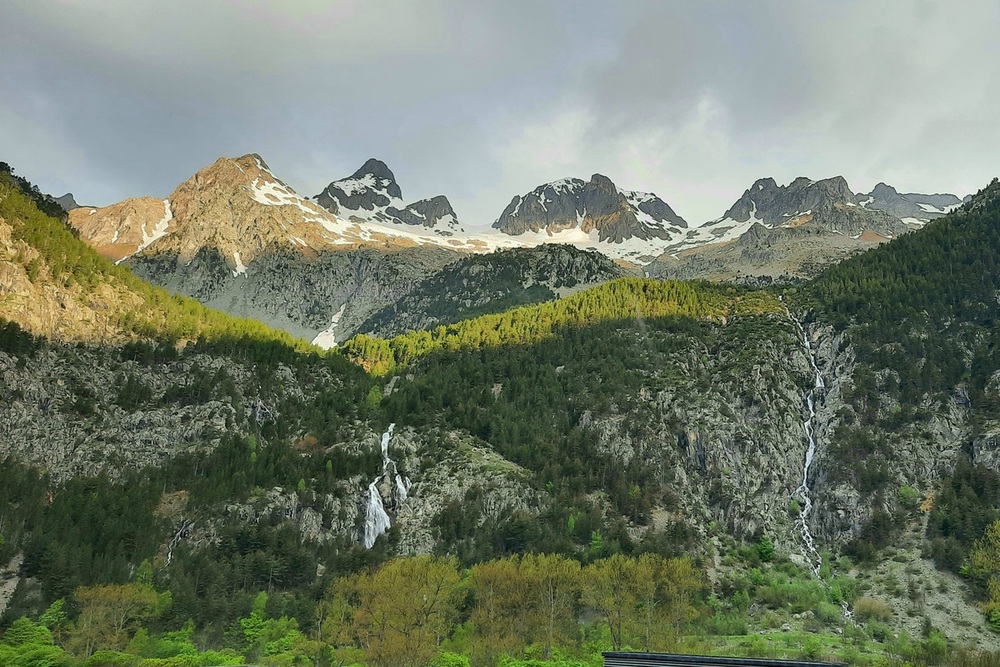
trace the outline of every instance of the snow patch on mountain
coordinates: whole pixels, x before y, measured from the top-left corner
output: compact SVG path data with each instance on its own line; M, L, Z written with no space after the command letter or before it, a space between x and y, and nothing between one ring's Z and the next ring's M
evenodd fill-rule
M719 218L692 229L677 243L670 245L668 251L675 253L684 250L704 245L722 243L732 241L740 237L756 224L760 224L770 229L769 225L757 216L757 207L755 201L751 201L751 208L749 218L744 221L739 221L729 217Z
M147 233L145 225L142 226L142 243L137 247L137 252L142 250L160 238L169 233L169 225L173 217L169 201L164 198L163 202L165 210L164 216L157 222L153 228L152 233Z
M335 330L339 324L342 317L348 304L345 302L335 314L331 318L331 326L320 332L312 341L313 344L323 349L330 349L336 346L337 343Z
M233 274L234 277L245 274L247 269L247 267L242 263L239 251L234 251L233 256L235 267Z

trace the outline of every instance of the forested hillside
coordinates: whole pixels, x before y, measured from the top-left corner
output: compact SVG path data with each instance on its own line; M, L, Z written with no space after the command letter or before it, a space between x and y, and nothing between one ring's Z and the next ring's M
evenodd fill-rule
M884 528L900 522L891 516L900 487L910 484L931 490L939 477L953 470L958 448L980 465L997 470L995 445L1000 407L998 332L1000 273L1000 184L995 180L959 211L930 223L923 229L830 268L803 289L796 299L816 325L834 329L844 355L850 357L853 370L840 397L843 402L830 422L830 449L837 459L854 463L828 470L830 482L847 484L865 497L880 528L862 532L852 547L854 554L869 558L893 540L894 531Z
M479 666L598 665L600 650L626 648L840 659L858 665L966 663L958 647L997 648L985 621L1000 627L997 426L996 294L1000 185L992 184L962 211L827 271L810 284L764 291L722 284L623 278L573 295L383 339L358 335L326 354L250 321L234 320L153 288L97 256L10 181L0 185L0 216L7 229L0 355L0 564L9 566L0 580L0 664L169 667L220 664ZM23 319L20 287L99 314L77 329ZM392 526L366 550L361 542L375 499ZM985 619L962 596L987 601Z

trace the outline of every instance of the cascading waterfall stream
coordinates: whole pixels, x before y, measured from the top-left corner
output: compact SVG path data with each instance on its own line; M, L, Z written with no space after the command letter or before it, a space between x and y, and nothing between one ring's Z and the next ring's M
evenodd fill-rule
M178 530L169 542L166 557L166 566L171 564L173 551L183 538L189 534L194 525L193 523L187 520L183 520Z
M803 425L808 441L808 445L804 461L802 481L796 492L802 499L802 505L800 509L799 518L802 539L805 549L803 555L815 576L819 579L822 558L815 546L814 540L809 527L809 519L812 508L812 503L809 484L809 475L816 451L815 424L816 415L815 406L816 390L825 389L825 384L817 364L814 350L800 323L796 321L802 333L803 344L808 354L815 378L814 386L806 395L806 403L808 411L808 416Z
M361 541L364 548L371 549L377 538L388 530L391 524L391 519L385 507L381 493L378 486L383 479L392 481L391 489L387 492L394 497L394 509L398 509L406 499L411 483L409 479L401 476L398 471L396 464L389 456L388 447L395 425L391 423L381 439L381 449L383 466L382 474L375 478L368 486L366 503L364 509L364 519L361 531Z
M812 508L811 490L809 486L809 474L816 452L816 404L817 392L825 390L826 386L816 360L816 354L801 322L786 309L788 316L796 325L800 333L803 346L806 350L815 379L812 387L804 397L809 415L803 424L808 441L808 445L803 466L802 482L795 492L802 500L799 515L800 532L804 548L803 555L815 577L821 580L822 557L816 547L809 525ZM841 601L843 619L853 624L853 613L846 601Z
M803 500L799 512L799 524L804 553L802 554L814 575L819 579L822 562L822 558L817 549L809 525L809 520L812 509L811 491L809 485L809 474L816 452L815 422L816 418L815 403L817 391L825 389L825 384L816 360L816 354L802 324L786 307L786 314L791 321L795 323L801 337L802 344L807 353L814 376L813 386L805 396L808 415L803 424L808 444L802 471L802 482L794 493Z

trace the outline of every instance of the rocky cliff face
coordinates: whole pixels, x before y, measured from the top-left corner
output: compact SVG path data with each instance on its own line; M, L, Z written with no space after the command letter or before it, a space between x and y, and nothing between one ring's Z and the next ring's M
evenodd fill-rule
M463 232L462 228L458 224L456 215L447 198L443 194L429 199L420 200L400 209L391 206L386 209L386 213L404 224L429 228L442 235L448 236L455 232Z
M796 227L808 224L830 231L850 236L869 231L886 237L905 232L907 228L899 220L876 211L862 210L844 178L839 176L816 181L801 176L786 186L778 186L772 178L757 180L725 214L722 219L739 223L758 222L767 227Z
M134 257L127 264L136 275L155 284L194 298L206 305L234 315L250 317L325 347L329 347L357 332L360 324L374 312L398 300L418 283L462 256L440 248L412 248L388 252L363 247L309 257L292 250L275 251L259 258L236 276L220 253L205 249L185 263L178 255L167 252Z
M323 208L336 215L346 219L363 222L426 228L441 236L448 236L464 232L450 203L443 194L406 205L402 199L402 192L392 172L384 162L371 158L351 176L331 182L322 192L313 198Z
M878 208L862 205L844 178L840 176L816 181L801 176L786 186L780 186L771 178L759 179L718 219L691 230L667 248L647 270L650 276L717 279L810 277L822 268L910 230L912 226L895 215Z
M128 358L129 352L82 346L47 345L27 358L0 352L0 457L12 455L46 471L57 481L104 472L114 478L127 471L160 465L181 454L205 454L216 448L224 437L253 435L280 421L289 430L287 440L359 457L378 448L378 432L361 424L342 430L336 439L320 442L300 424L301 407L317 400L321 392L348 391L343 378L322 364L287 366L280 364L267 372L266 389L261 386L262 372L255 364L216 354L181 354L170 362ZM486 444L468 434L404 428L397 431L392 444L393 455L413 483L406 503L392 512L404 553L431 553L437 545L434 521L443 506L462 501L472 489L490 499L480 521L492 521L516 511L536 514L550 502L531 488L526 472L490 450ZM249 501L228 500L196 515L184 512L183 503L170 516L182 540L196 547L216 541L219 527L227 523L291 520L297 524L303 540L354 543L367 479L364 475L339 479L335 491L320 498L282 488L266 489ZM423 455L432 440L436 455L432 459Z
M888 240L876 234L863 233L856 238L831 233L808 225L794 228L780 227L770 229L756 221L752 226L734 240L665 254L643 268L647 276L667 279L701 279L746 282L752 284L792 280L812 277L827 267Z
M176 229L177 224L174 220L169 200L158 200L147 196L127 200L102 208L77 207L70 210L69 221L80 237L97 250L102 255L117 263L144 249L158 239Z

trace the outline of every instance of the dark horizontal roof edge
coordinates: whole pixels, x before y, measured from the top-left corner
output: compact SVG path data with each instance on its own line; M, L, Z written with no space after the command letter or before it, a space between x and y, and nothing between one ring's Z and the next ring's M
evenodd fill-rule
M720 666L769 667L843 667L845 663L836 663L812 661L722 656L651 653L635 652L603 652L602 657L627 661L633 664L644 662L682 667L688 666L692 667L716 665Z

